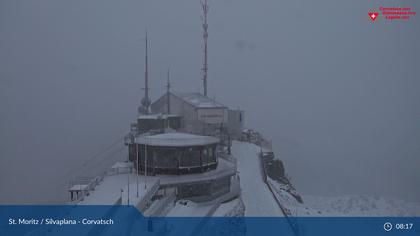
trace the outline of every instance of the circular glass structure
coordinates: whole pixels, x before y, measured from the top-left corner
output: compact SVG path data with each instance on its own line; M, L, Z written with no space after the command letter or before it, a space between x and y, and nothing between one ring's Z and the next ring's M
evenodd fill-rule
M138 169L142 172L147 168L147 173L152 175L157 174L174 174L197 173L208 171L216 168L218 163L216 149L219 139L208 136L202 136L180 133L166 133L149 136L141 136L136 138L135 143L130 146L130 160L134 162Z

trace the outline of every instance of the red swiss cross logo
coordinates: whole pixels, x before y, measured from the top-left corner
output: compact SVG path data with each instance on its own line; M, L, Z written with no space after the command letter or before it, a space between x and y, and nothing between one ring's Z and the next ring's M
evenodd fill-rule
M368 12L368 14L371 20L374 21L376 20L379 14L377 13L379 12Z

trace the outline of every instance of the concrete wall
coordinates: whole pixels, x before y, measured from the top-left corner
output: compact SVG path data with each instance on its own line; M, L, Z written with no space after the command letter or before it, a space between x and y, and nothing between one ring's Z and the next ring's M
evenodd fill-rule
M174 95L170 93L170 108L171 114L174 114L182 116L182 126L186 132L201 134L206 130L210 129L209 125L214 125L222 123L226 124L228 121L228 112L227 108L197 108L188 103ZM152 113L167 113L167 94L165 94L155 102L152 105Z
M207 124L215 124L226 123L228 120L228 116L227 109L225 108L206 108L202 109L197 109L197 111L198 119L203 122Z
M191 127L186 127L189 126L185 124L191 124L194 122L193 121L197 120L197 113L194 107L191 105L185 102L172 94L170 94L170 110L171 114L179 115L182 116L183 120L182 125L188 131L194 129ZM155 113L167 113L167 94L166 94L160 98L154 103L152 105L152 112Z
M229 133L235 137L239 137L241 134L244 127L244 112L241 110L228 110L228 120L227 125Z

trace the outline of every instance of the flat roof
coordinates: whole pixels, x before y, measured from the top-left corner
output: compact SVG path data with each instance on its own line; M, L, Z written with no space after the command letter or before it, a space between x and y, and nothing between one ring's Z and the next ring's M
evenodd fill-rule
M88 190L88 185L86 184L75 184L77 185L73 185L69 190L70 191L83 191Z
M137 118L140 119L166 119L170 117L180 117L179 115L171 114L165 114L159 113L157 114L147 114L141 115Z
M111 168L111 169L120 168L128 168L133 167L133 163L131 162L116 162Z
M183 93L173 92L172 94L177 97L186 102L197 108L227 108L224 105L214 100L199 93Z
M180 147L191 146L202 146L211 144L215 144L219 142L218 138L210 136L203 136L185 133L166 133L162 134L153 135L145 136L140 136L136 138L135 143L139 144L155 146Z

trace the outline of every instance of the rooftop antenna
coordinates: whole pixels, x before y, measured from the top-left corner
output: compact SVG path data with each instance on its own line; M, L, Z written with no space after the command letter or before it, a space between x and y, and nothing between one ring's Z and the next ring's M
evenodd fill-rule
M208 33L207 28L208 30L207 18L207 14L209 10L209 7L207 3L207 0L204 0L204 3L202 0L201 2L203 13L202 19L203 21L202 27L203 29L204 51L203 66L202 70L203 72L203 82L204 96L207 96L207 73L208 69L207 56L207 43Z
M146 51L145 56L145 87L143 88L145 91L144 96L141 101L144 111L143 112L147 114L149 113L149 108L151 103L151 99L149 98L149 94L148 75L148 44L147 31L146 29L145 46Z
M170 81L170 70L168 67L167 72L167 86L166 84L167 92L167 114L170 114L170 86L171 88Z

